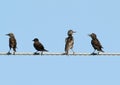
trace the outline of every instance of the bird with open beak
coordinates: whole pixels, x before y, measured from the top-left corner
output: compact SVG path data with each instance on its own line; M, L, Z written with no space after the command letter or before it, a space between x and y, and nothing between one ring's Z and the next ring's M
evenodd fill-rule
M12 47L13 51L14 56L16 51L17 46L17 42L15 37L13 33L10 33L5 35L9 36L9 47L10 49L7 54L12 54L10 52Z
M95 51L97 50L98 51L97 55L98 54L100 53L98 52L105 52L101 49L103 48L100 42L97 38L97 35L94 33L88 35L92 38L91 43L92 47L93 45L94 50L92 54L92 55L96 55Z
M72 30L68 30L68 34L67 32L68 36L65 40L65 53L63 54L68 55L70 53L68 53L70 49L71 49L74 55L73 47L74 43L74 39L72 35L74 34L72 33L76 33L76 32Z
M47 53L47 51L42 44L42 42L41 44L38 38L34 38L34 40L32 41L34 41L33 45L34 47L37 51L33 54L38 55L39 55L38 51L41 51L41 55L43 55L43 51L46 51Z

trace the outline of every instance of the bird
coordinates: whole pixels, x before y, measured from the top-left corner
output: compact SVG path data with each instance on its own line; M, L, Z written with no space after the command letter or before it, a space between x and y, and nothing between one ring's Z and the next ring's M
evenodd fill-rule
M34 41L33 45L36 50L38 50L34 53L35 55L39 54L38 51L41 51L41 56L43 54L43 50L44 51L48 52L48 50L46 50L42 44L42 42L41 44L38 38L34 38L33 41Z
M92 33L88 35L92 38L91 43L92 47L93 45L94 50L92 54L95 55L96 54L95 52L97 49L99 55L99 52L105 52L101 49L103 48L100 42L97 38L97 35L95 33Z
M68 55L68 51L71 49L74 55L73 47L74 43L74 39L72 35L74 34L72 33L76 33L76 32L72 30L68 30L68 34L67 32L68 36L65 40L65 53L63 54Z
M7 54L12 54L10 52L12 47L14 52L12 53L15 54L17 46L17 42L15 37L13 33L10 33L5 35L9 36L9 47L10 49Z

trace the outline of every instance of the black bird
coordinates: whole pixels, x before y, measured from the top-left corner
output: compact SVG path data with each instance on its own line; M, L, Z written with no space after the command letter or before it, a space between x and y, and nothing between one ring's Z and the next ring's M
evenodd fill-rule
M14 52L12 53L15 54L17 46L17 42L13 33L8 33L10 34L5 34L10 37L9 40L9 46L10 50L9 50L8 54L12 54L10 52L12 47Z
M67 34L68 34L68 36L65 40L65 53L63 54L68 55L68 51L71 49L74 55L73 47L74 43L74 39L72 35L74 34L72 33L77 33L75 31L71 30L69 30Z
M99 52L105 52L101 49L103 48L100 42L97 38L96 34L94 33L93 33L89 35L92 39L91 41L92 47L93 45L94 50L92 54L95 55L96 54L95 52L97 49L99 55Z
M41 55L42 55L44 50L45 51L47 52L47 51L44 47L39 41L38 38L34 38L34 40L32 41L34 41L33 45L36 50L38 50L33 54L39 54L38 51L41 51Z

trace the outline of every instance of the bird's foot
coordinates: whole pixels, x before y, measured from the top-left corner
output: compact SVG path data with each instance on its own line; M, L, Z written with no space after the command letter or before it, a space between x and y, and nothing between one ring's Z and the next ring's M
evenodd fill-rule
M62 53L62 55L68 55L68 53Z
M10 51L9 53L8 51L7 55L11 55Z
M75 55L75 52L73 52L73 55Z
M40 55L42 56L44 54L41 53ZM38 55L39 55L39 54L38 53Z
M15 55L15 52L13 52L13 55Z
M91 53L91 55L98 55L98 53L93 53L95 52Z
M41 52L41 55L43 55L43 52Z
M38 55L40 54L36 52L32 55Z

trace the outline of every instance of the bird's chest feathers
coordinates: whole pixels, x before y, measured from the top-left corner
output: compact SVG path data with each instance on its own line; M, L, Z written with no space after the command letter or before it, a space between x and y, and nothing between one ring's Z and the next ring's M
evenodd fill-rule
M74 42L73 38L69 38L68 37L67 42L68 45L72 45Z
M13 38L10 38L9 40L10 44L15 44L16 42L17 41Z
M41 44L38 42L34 42L34 46L39 46Z
M91 44L98 44L100 42L97 40L93 40L92 39Z

